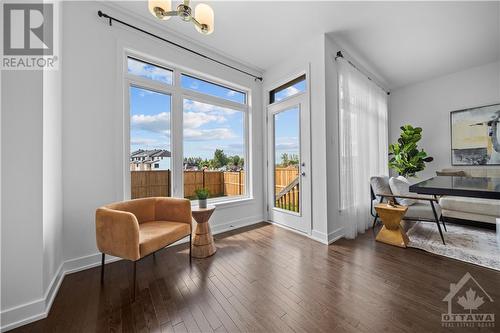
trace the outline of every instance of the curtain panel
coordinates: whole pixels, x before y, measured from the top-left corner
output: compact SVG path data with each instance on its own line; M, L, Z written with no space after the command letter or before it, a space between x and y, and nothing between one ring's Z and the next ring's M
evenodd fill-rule
M371 225L370 206L370 176L388 175L388 100L386 92L342 58L338 58L339 135L340 203L340 210L346 238L355 238L357 234L365 231Z

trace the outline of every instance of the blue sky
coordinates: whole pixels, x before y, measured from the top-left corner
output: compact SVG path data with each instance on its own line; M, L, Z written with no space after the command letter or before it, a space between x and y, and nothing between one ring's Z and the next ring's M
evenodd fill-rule
M299 111L298 107L295 107L281 112L274 115L275 139L275 163L277 164L281 163L281 157L283 153L287 153L289 155L295 155L299 156L300 111Z
M170 141L171 98L170 95L159 93L144 89L132 86L130 90L131 131L130 135L131 141L131 152L140 149L164 149L171 150Z
M193 157L212 158L215 149L223 149L227 155L238 155L244 158L244 116L243 112L186 99L183 104L184 157ZM171 96L166 94L151 91L136 87L130 87L131 139L131 152L140 149L164 149L171 150L170 124L171 120ZM276 115L276 154L278 159L284 151L289 154L298 154L299 110L295 108ZM230 89L182 74L181 85L182 87L235 102L244 104L246 97L244 93ZM129 59L128 67L131 74L151 79L168 85L172 85L172 75L171 71L152 65ZM280 100L305 89L305 82L300 82L277 93L276 100Z
M277 102L294 95L300 92L304 92L306 88L306 81L304 80L299 82L298 82L293 85L286 88L282 90L277 91L275 94L274 98L275 102Z
M238 155L244 158L244 116L243 112L185 99L183 116L184 120L184 157L193 157L212 158L216 148L223 149L227 155ZM158 93L135 87L130 87L131 126L131 151L139 149L171 149L170 138L171 99L169 95Z

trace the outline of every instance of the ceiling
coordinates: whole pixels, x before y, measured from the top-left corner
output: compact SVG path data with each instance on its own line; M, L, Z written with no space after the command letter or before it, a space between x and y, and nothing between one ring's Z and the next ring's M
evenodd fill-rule
M199 34L193 26L175 18L165 21L155 20L147 10L147 1L117 3L122 9L148 19L170 31L175 31L188 38L264 71L283 60L312 37L325 33L335 40L391 89L492 62L500 59L500 2L370 2L296 1L292 2L272 1L207 1L215 11L215 32L207 36ZM180 2L173 0L173 6Z

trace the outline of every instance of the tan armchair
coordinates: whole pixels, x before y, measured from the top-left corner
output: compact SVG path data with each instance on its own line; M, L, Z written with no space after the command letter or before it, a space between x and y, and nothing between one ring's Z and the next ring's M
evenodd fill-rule
M105 254L111 255L133 261L134 265L134 275L133 300L135 298L136 262L141 259L189 235L190 252L189 257L191 261L191 246L192 218L190 201L186 199L158 197L153 197L114 203L96 209L96 233L97 247L102 254L101 273L101 283L104 278L104 266Z

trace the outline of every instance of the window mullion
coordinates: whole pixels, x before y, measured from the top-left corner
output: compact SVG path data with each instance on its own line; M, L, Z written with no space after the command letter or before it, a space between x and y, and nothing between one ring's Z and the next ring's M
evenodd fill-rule
M171 177L173 186L172 191L174 197L184 197L183 190L183 98L179 87L180 81L180 72L176 70L174 72L174 90L172 96L172 125L171 129L172 155L172 177Z

